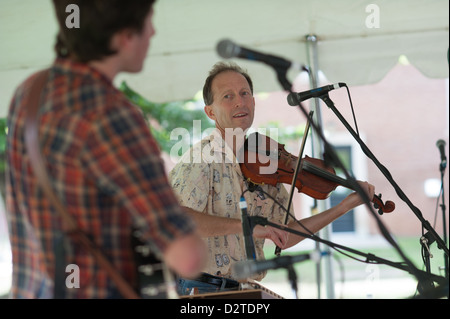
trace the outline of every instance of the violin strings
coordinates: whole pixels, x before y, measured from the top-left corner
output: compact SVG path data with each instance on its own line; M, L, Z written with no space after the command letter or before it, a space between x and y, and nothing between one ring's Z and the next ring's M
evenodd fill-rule
M346 179L342 178L337 175L327 171L313 164L306 161L304 163L302 160L302 167L304 170L314 174L318 176L338 183L345 187L350 188L349 184Z

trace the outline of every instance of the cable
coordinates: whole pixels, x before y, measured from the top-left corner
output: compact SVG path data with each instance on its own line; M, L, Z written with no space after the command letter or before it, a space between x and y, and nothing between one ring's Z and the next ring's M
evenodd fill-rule
M347 93L349 100L350 104L353 118L355 125L356 132L358 136L360 136L358 127L355 114L353 105L350 92L348 87L349 86L345 85L346 91L347 89Z
M433 225L433 228L436 228L437 218L439 208L439 204L442 194L443 196L444 189L444 185L441 181L441 185L439 194L436 201L435 214Z
M334 250L345 256L357 261L368 264L378 264L383 265L384 263L379 262L375 260L371 260L368 258L365 260L357 258L353 256L348 253L343 251L333 243L322 239L316 235L304 225L301 221L296 219L296 217L289 212L287 210L282 204L271 195L265 191L258 185L256 185L255 191L257 190L268 196L271 199L283 210L290 216L304 229L312 236L306 237L325 244ZM392 264L404 266L409 265L405 262L397 262ZM243 191L242 196L249 190ZM374 255L368 254L369 257ZM306 235L308 234L303 234Z
M262 189L260 186L261 185L254 185L256 186L254 191L259 191L266 195L271 199L287 214L292 218L307 232L312 236L317 237L315 234L304 225L300 222L302 221L296 219L295 215L291 214L279 201L270 194ZM249 192L248 188L244 191L243 190L242 197L248 190Z
M325 244L336 251L350 258L367 264L384 265L388 265L406 271L415 276L419 273L422 276L426 276L427 280L439 282L441 286L445 279L432 274L425 273L416 268L414 270L409 267L409 264L406 260L402 262L393 262L376 256L372 254L362 253L356 250L322 239L315 235L289 212L288 212L286 208L268 193L262 189L259 185L255 185L255 190L258 190L269 197L271 199L282 209L287 213L303 228L307 231L310 235L293 230L295 229L286 228L285 231L291 232L299 236L312 239L318 242ZM254 216L258 220L257 223L263 225L277 228L281 225L270 222L266 218L258 216ZM420 280L417 288L420 293L425 293L431 288L422 286ZM361 260L341 251L345 250L353 254L365 256L366 260ZM430 291L440 296L441 291L436 292ZM242 192L242 196L249 190L247 189Z

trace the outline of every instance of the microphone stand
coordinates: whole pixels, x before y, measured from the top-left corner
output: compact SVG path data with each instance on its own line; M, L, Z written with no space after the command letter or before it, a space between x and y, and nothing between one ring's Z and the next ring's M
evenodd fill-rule
M340 249L366 258L366 263L384 264L407 272L413 275L417 276L419 272L419 277L424 278L429 282L436 282L440 285L439 289L429 286L424 289L418 289L423 294L423 298L441 298L444 294L448 295L448 280L443 277L425 272L417 269L413 269L404 263L394 262L378 257L372 254L367 254L351 248L322 239L314 235L303 233L283 225L270 222L267 218L259 216L253 216L249 217L251 228L252 230L256 225L269 226L303 237L311 239L317 242L322 243L334 249ZM296 282L291 286L296 288ZM284 266L290 271L288 265ZM289 272L289 276L293 275ZM296 281L296 275L294 277L295 281ZM280 257L275 257L275 260Z
M298 300L298 290L297 279L297 275L295 270L293 266L293 264L286 266L288 273L288 279L291 283L291 287L296 300L297 298Z
M424 219L422 214L420 210L415 206L412 203L406 195L393 179L387 168L382 165L377 159L374 155L364 143L345 119L339 112L330 98L328 94L324 94L321 98L324 102L335 114L359 144L362 150L376 165L391 184L394 188L398 195L402 200L406 202L413 212L421 222L424 228L428 230L431 233L439 248L444 250L447 260L449 256L449 251L444 242L439 236L436 232L431 226L429 222ZM448 275L448 269L446 269L447 277ZM445 223L444 226L445 229Z
M247 204L245 198L242 196L239 203L241 211L242 226L243 230L245 250L246 252L246 256L248 260L256 260L256 253L254 245L253 236L253 228L256 226L252 224L251 219L247 212Z
M352 189L354 189L362 199L374 217L381 232L386 239L397 251L407 264L419 282L419 291L425 291L428 285L423 282L428 282L422 273L410 260L404 253L392 237L376 213L371 205L371 201L353 176L351 176L334 150L325 137L322 131L315 122L310 122L311 126L322 141L324 146L324 150L328 157L324 159L329 161L329 163L333 163L336 167L340 168L345 175L349 183L353 186ZM334 107L334 103L329 98L328 94L326 94L320 98L331 108L332 108L347 128L358 141L360 142L361 146L364 145L365 152L371 152L368 149L341 115L337 111ZM292 93L292 85L286 78L288 67L274 67L277 74L278 81L285 90ZM421 218L427 229L431 229L434 233L436 240L440 239L439 244L446 252L448 257L448 249L442 243L442 241L429 224ZM308 113L296 96L295 93L293 98L297 100L299 108L306 118L308 118ZM372 155L373 160L377 159ZM380 167L382 164L376 164ZM398 186L399 193L401 191Z
M421 273L407 257L393 239L375 212L371 204L371 200L354 178L350 175L332 147L328 142L324 135L317 125L313 121L311 125L317 134L323 142L325 151L329 160L343 171L348 181L352 185L352 189L354 189L363 200L372 214L375 218L380 229L386 239L397 251L408 265L410 269L414 274L418 280L420 285L424 276ZM286 65L282 67L278 66L274 66L277 76L279 82L284 89L292 93L292 85L286 78L287 72L290 65ZM439 240L439 244L446 252L448 257L448 249L442 243L442 241L432 229L428 222L423 221L423 224L434 233L436 240ZM308 113L299 100L295 97L297 99L298 105L305 117L308 118ZM321 97L328 105L331 100L325 101L328 95Z
M446 208L445 201L444 176L446 168L446 162L441 162L440 166L441 180L441 188L442 198L441 196L442 203L440 206L442 210L443 226L443 239L446 246L447 244L447 240L446 219ZM449 279L449 259L447 254L447 257L444 253L445 274L445 278ZM447 297L449 297L448 294Z
M427 233L420 237L420 242L422 246L422 255L424 259L425 268L428 273L431 273L430 262L430 258L434 257L433 256L430 251L431 244L434 242L434 238L430 238L430 233Z

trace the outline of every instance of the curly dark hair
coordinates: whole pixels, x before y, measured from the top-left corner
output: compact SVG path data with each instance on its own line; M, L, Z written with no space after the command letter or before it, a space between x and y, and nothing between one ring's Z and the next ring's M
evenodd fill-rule
M113 35L119 31L127 29L141 33L143 29L146 18L156 0L53 0L55 11L59 26L59 31L56 39L55 50L58 57L66 57L70 56L79 61L85 63L94 60L99 60L107 56L117 53L110 48L110 42ZM65 22L71 12L66 12L66 8L72 4L78 5L80 16L80 28L68 28Z

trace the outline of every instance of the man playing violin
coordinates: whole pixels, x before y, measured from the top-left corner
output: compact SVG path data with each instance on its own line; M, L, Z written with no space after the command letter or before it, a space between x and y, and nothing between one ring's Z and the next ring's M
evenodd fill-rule
M261 185L254 191L249 191L247 182L242 173L236 157L245 139L245 134L252 124L255 110L255 100L253 96L253 84L249 75L236 64L219 62L211 70L203 86L204 109L208 117L214 121L216 127L212 134L199 142L183 155L180 161L169 174L170 181L181 203L197 224L199 232L207 244L209 256L203 276L196 281L179 279L179 294L188 294L194 286L200 292L217 291L217 282L222 289L235 286L237 276L233 272L233 264L247 259L239 203L241 196L245 198L248 208L248 215L265 217L273 223L285 224L285 212L281 206L286 206L289 198L288 192L283 185ZM364 203L358 194L352 193L334 207L313 216L300 220L303 226L315 233L352 209ZM286 249L305 239L274 227L256 225L253 230L254 251L257 259L264 259L263 247L265 240L269 239L282 249ZM358 182L370 198L374 196L374 186L366 182ZM304 229L291 216L286 226L304 233ZM250 279L259 281L264 278L265 272L254 274Z

